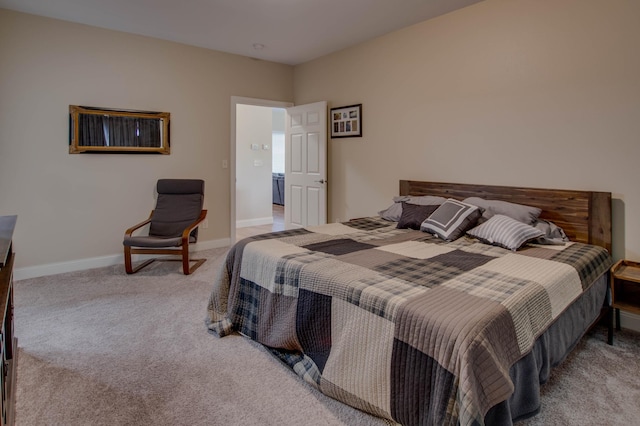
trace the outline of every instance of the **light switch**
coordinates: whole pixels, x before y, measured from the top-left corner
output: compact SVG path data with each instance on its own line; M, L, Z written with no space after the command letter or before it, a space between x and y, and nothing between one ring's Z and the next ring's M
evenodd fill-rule
M251 150L259 150L259 145L257 144L251 144Z
M267 144L263 144L262 147L263 150L269 150L269 145Z

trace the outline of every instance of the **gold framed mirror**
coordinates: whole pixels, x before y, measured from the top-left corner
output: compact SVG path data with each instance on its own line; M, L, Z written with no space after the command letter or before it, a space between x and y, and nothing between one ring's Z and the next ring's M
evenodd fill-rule
M69 153L73 154L82 153L149 153L170 154L169 134L170 112L155 112L109 109L93 107L70 105L69 110L70 130Z

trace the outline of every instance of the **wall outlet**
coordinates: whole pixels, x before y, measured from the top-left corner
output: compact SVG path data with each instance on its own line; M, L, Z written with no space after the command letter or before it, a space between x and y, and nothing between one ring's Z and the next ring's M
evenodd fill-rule
M202 223L202 227L203 229L207 229L208 227L208 219L205 219Z

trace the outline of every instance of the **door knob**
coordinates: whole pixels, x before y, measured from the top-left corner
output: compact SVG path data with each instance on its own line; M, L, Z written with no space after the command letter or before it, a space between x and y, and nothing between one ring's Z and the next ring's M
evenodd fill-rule
M314 181L315 182L323 184L327 182L326 180L322 179Z

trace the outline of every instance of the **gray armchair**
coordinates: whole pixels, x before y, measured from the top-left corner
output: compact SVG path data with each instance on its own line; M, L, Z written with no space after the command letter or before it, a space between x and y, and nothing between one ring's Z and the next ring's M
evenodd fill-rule
M181 260L183 265L183 271L185 275L193 273L207 259L189 259L189 245L197 241L198 227L206 217L207 210L203 210L204 190L204 181L188 179L160 179L157 183L158 196L155 209L151 213L148 219L126 230L123 243L124 247L125 270L129 274L135 273L156 260ZM147 260L133 269L132 265L132 254L180 255L181 259L164 258ZM150 223L148 235L134 235L134 232ZM196 262L191 268L189 262Z

